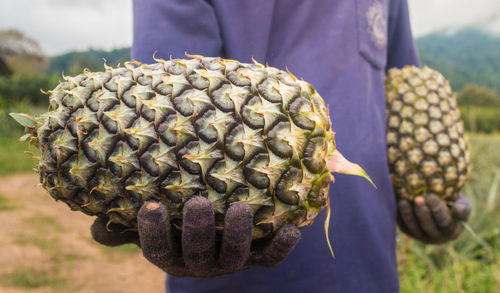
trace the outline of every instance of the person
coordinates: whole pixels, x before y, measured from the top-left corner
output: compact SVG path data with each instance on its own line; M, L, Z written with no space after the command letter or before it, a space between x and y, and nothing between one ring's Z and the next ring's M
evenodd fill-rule
M183 215L184 230L181 239L172 235L164 206L154 202L145 203L138 214L139 234L104 230L105 217L98 218L92 228L93 237L102 244L117 245L127 242L140 242L145 257L172 276L167 277L167 291L172 293L191 292L395 292L399 290L396 256L396 223L406 233L426 243L440 243L456 238L462 230L461 221L467 219L470 209L470 201L463 195L450 210L440 198L433 196L411 202L404 200L396 202L389 176L386 151L384 76L388 68L420 64L410 27L407 0L352 0L348 1L304 0L134 0L134 38L131 58L146 63L153 63L153 54L164 59L185 57L185 52L207 56L217 56L249 63L252 57L261 63L283 69L287 68L297 76L311 83L322 96L329 106L338 147L347 157L363 166L379 188L374 189L369 183L352 176L337 175L330 194L332 205L332 225L330 231L336 257L333 261L325 244L321 213L312 226L300 230L287 225L271 241L264 243L249 243L253 217L247 206L240 205L228 211L225 220L225 232L229 236L223 240L221 252L217 254L213 237L213 215L209 201L197 196L186 203Z

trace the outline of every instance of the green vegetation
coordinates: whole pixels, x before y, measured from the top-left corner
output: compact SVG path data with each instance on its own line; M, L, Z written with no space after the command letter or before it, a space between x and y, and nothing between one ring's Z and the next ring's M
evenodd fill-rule
M475 84L467 84L462 91L458 92L457 97L465 127L469 131L487 133L500 132L500 96L495 90L488 88L479 86Z
M33 215L22 219L22 222L34 229L35 229L40 232L50 231L53 230L57 231L61 231L65 230L63 228L57 221L54 217L41 213L36 213Z
M12 205L11 201L5 196L1 194L0 195L0 212L5 211L9 211L17 209L18 207L14 205Z
M102 71L104 59L109 66L115 66L119 63L122 63L130 60L130 48L122 48L120 49L115 49L110 51L96 50L91 49L83 52L71 52L51 58L51 64L49 72L59 74L62 72L72 75L81 73L83 68L87 68L93 71Z
M461 107L461 114L466 130L473 132L491 133L500 131L500 107L490 107L470 106Z
M500 136L471 135L473 171L470 179L463 191L471 200L474 206L469 223L477 237L466 231L455 241L440 245L425 245L411 239L401 233L399 234L398 247L399 269L402 292L497 292L500 287L500 164Z
M125 259L130 256L140 252L141 251L140 249L137 245L133 244L129 244L123 245L116 247L109 247L97 244L93 239L91 243L98 245L104 254L107 260L113 262L119 262Z
M27 147L25 143L21 143L17 142L17 137L11 136L3 137L3 135L0 139L0 176L24 172L32 172L36 165L36 161L30 155L25 153ZM32 151L35 152L37 151L31 146Z
M52 291L58 291L67 292L68 286L64 273L63 266L80 256L68 252L58 243L60 242L57 236L53 236L55 231L60 232L64 228L52 217L45 214L38 213L34 215L27 217L21 219L24 227L20 233L16 235L15 244L27 247L40 249L48 259L43 265L35 264L32 266L24 266L17 269L11 273L0 276L0 284L7 286L26 288L50 287Z
M34 288L45 287L47 286L57 290L58 289L63 290L66 284L66 280L59 276L59 273L52 268L48 269L36 269L29 267L22 267L7 275L0 276L0 281L3 285L26 288L30 289Z
M437 32L417 39L417 44L422 63L441 72L449 80L453 89L457 94L465 127L469 131L487 133L500 132L500 81L500 37L488 34L477 29L470 28L461 30L455 33Z
M59 82L61 75L57 74L48 75L40 74L27 75L23 74L15 74L11 76L0 76L0 109L3 109L24 104L39 105L47 105L48 103L46 94L42 93L42 90L46 91L54 88Z
M445 32L437 32L417 39L417 43L422 63L431 67L439 71L450 80L453 89L459 91L463 89L465 85L471 82L500 91L500 37L486 33L474 28L467 28L452 34Z
M36 165L37 162L31 157L38 155L38 150L34 147L27 144L18 142L18 138L22 135L24 130L22 126L12 119L8 114L10 112L39 113L45 112L48 106L34 106L24 102L18 102L14 103L10 103L9 107L2 107L0 103L0 176L23 172L31 172ZM29 152L33 153L30 156Z
M491 107L500 107L500 97L497 91L493 89L485 87L481 87L473 83L469 83L458 93L457 98L461 106L468 106Z

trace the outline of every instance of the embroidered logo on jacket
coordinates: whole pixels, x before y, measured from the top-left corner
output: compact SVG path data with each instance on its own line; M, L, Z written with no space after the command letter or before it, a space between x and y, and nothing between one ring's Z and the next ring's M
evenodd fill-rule
M386 46L387 42L387 24L385 18L384 19L383 7L381 3L377 1L370 6L366 14L368 22L368 27L367 29L371 39L378 48L382 48Z

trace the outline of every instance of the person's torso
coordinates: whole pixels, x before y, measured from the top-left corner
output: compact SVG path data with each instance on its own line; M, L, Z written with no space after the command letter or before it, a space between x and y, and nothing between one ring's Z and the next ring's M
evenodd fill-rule
M275 268L256 268L229 275L208 279L178 278L167 278L168 293L193 292L334 292L394 292L398 290L398 281L395 251L395 201L388 174L386 154L385 125L384 70L386 62L387 45L388 0L354 0L346 1L308 0L267 0L241 1L213 0L212 4L219 23L225 57L249 63L252 57L262 63L282 69L288 68L294 75L312 84L329 106L338 148L348 159L361 165L377 185L377 190L361 177L335 175L336 181L330 188L332 215L330 230L335 259L330 255L323 230L324 210L317 218L312 226L302 229L302 239L285 261Z

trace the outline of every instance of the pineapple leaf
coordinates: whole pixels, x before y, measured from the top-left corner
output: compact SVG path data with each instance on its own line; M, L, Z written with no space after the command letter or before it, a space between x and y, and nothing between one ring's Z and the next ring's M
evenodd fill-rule
M361 176L367 180L376 188L377 188L375 184L363 169L357 164L353 163L349 161L336 149L333 153L329 160L327 164L330 172L342 173L344 174Z
M34 118L34 117L24 113L9 113L10 116L17 122L23 126L28 128L32 128L36 126L36 122Z
M326 215L326 216L324 224L324 231L327 243L332 256L335 260L335 257L331 244L329 237L328 230L329 232L330 217L331 213L330 204L330 200L331 199L327 198Z
M23 135L18 139L19 142L23 142L30 141L28 140L32 137L30 133L27 133Z

